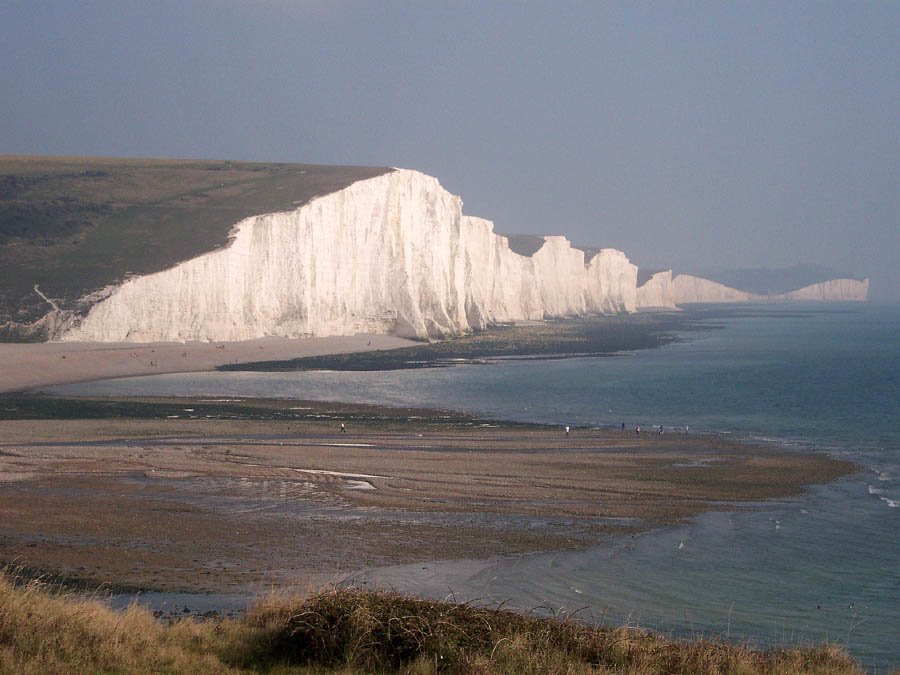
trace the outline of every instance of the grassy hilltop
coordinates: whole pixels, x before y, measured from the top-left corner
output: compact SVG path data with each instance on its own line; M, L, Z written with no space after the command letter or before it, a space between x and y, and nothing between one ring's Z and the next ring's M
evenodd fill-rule
M292 209L318 195L339 190L356 181L386 173L388 168L256 163L221 161L26 157L0 155L0 338L28 337L24 327L40 318L52 308L35 290L35 286L63 310L78 309L77 299L125 279L128 275L152 273L225 245L233 224L250 215Z

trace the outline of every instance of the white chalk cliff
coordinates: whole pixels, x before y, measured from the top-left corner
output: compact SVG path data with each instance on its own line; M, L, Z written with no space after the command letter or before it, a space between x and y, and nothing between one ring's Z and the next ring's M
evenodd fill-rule
M765 296L760 296L724 285L707 279L685 274L680 274L674 277L671 284L673 301L676 305L696 303L726 303L760 301L766 300Z
M769 302L794 301L835 302L850 302L867 301L869 284L869 279L860 280L845 278L816 283L793 291L778 294L766 295L747 292L706 279L686 274L679 274L671 281L671 298L676 305L704 303ZM640 300L642 296L639 289L638 307L644 307Z
M869 286L869 279L860 280L844 278L832 280L813 284L793 291L775 296L774 300L799 301L867 301Z
M599 313L635 311L637 269L622 252L605 248L589 259L563 237L545 237L542 247L530 257L511 252L507 239L494 233L491 221L462 215L462 200L443 189L435 178L411 170L396 170L314 199L293 211L254 216L237 223L229 246L183 262L168 270L127 280L94 306L80 323L62 335L64 340L111 341L238 340L274 335L291 337L336 335L373 332L420 337L436 337L457 334L498 322Z
M509 238L496 234L490 221L462 214L462 200L443 189L435 178L411 170L395 170L316 198L295 210L254 216L235 224L229 246L181 263L163 272L133 278L83 300L92 308L80 321L69 315L53 324L55 336L63 340L114 341L244 340L266 336L296 337L378 333L424 338L454 335L504 322L667 308L690 303L723 303L775 300L866 300L869 280L838 279L777 296L760 296L694 276L658 271L637 287L637 269L621 251L607 248L586 253L561 236L529 237L528 248L512 250Z
M636 288L636 305L638 309L672 309L676 308L672 286L672 270L664 270L653 274L642 284Z

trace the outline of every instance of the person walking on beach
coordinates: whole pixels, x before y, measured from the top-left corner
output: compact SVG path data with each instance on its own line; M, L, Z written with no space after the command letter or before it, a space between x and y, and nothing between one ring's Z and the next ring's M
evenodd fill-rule
M340 429L341 433L345 433L346 431L344 422L340 424Z
M635 429L635 431L636 435L640 435L640 427L638 424Z
M567 424L565 427L565 433L566 437L569 437L570 428Z

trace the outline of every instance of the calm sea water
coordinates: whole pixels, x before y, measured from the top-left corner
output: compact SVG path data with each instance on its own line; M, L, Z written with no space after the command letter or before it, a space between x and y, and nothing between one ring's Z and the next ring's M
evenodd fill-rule
M881 672L900 663L900 307L842 306L749 307L715 322L719 329L686 334L684 341L657 349L604 358L497 362L488 365L378 373L235 373L156 376L58 388L58 393L270 396L435 407L468 411L488 417L576 425L660 425L762 441L854 459L864 468L857 474L830 485L814 487L801 497L770 502L751 510L706 514L683 528L671 528L574 553L544 554L482 562L417 565L370 571L362 576L400 590L441 597L452 591L458 599L501 602L520 607L581 610L581 615L620 623L626 621L680 635L710 634L767 645L829 640L845 645L870 668Z

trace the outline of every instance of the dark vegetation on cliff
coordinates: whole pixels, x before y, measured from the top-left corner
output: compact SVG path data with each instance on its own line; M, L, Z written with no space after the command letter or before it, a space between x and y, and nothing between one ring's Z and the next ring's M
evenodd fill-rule
M157 272L227 244L230 229L243 218L256 214L293 209L316 196L337 191L356 181L376 176L391 170L384 168L233 162L227 161L25 157L0 156L0 328L8 322L22 326L34 322L53 308L36 290L35 286L63 310L76 310L78 298L135 275Z

